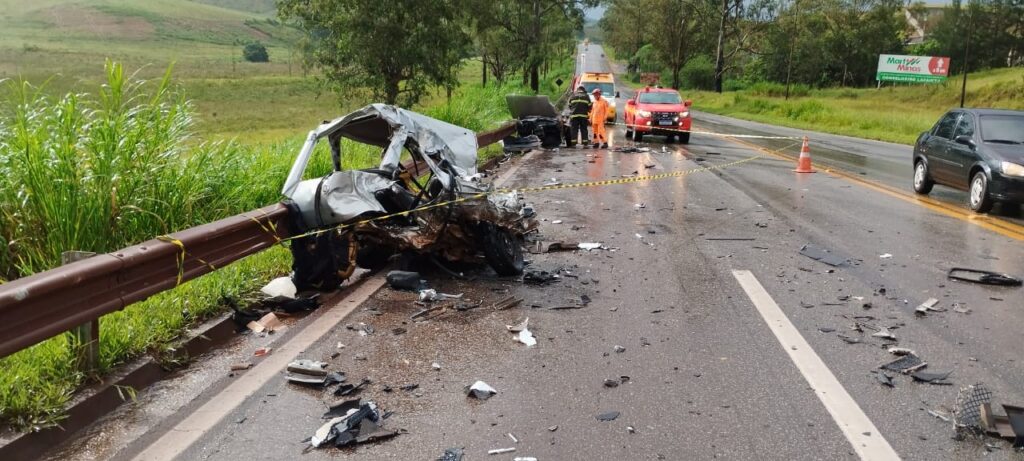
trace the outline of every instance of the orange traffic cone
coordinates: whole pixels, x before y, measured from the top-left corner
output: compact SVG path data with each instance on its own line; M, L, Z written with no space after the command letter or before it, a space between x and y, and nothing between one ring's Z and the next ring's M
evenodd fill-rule
M792 171L799 173L812 173L816 172L812 168L809 145L809 140L806 136L803 138L803 142L798 162L798 168Z

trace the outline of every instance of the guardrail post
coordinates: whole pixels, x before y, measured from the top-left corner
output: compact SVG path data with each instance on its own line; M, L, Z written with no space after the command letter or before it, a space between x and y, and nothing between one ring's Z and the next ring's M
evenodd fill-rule
M81 325L70 331L75 337L79 346L76 351L77 362L77 366L80 371L88 375L93 373L99 368L99 319L97 318L88 323ZM62 264L68 264L95 256L96 253L91 252L73 251L66 251L61 254Z

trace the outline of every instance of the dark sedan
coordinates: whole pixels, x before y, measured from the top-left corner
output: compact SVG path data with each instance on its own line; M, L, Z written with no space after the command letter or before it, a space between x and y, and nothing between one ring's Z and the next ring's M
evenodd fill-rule
M968 191L970 209L980 213L988 212L996 201L1005 202L1024 203L1024 111L981 109L954 109L945 114L930 131L922 133L917 140L914 151L914 169L913 186L916 193L928 194L936 183Z

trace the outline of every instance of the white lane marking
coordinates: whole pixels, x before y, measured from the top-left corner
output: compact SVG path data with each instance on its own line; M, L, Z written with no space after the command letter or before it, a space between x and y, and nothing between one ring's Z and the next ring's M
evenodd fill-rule
M793 362L824 405L861 459L866 460L900 460L899 456L833 374L811 347L751 272L747 270L733 270L733 274Z
M354 291L348 294L336 305L311 322L286 343L274 349L272 353L234 381L213 398L204 404L135 456L134 461L172 460L191 446L206 432L212 429L226 416L262 387L266 383L280 374L292 360L331 330L358 306L381 287L385 281L384 277L376 276L362 282Z

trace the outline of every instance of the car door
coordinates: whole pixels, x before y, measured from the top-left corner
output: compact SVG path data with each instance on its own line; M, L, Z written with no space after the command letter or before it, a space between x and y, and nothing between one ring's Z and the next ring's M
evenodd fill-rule
M954 171L954 163L951 159L950 149L952 142L952 136L960 115L960 111L951 111L941 118L922 147L928 161L929 170L932 178L938 182L949 184L953 181Z
M951 185L962 188L967 188L970 179L968 176L971 168L979 158L977 150L975 146L960 143L955 141L959 137L964 135L975 142L976 121L973 114L965 112L960 118L953 134L952 139L947 150L951 176L949 179Z

